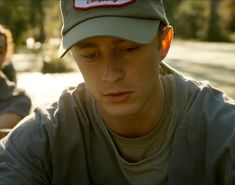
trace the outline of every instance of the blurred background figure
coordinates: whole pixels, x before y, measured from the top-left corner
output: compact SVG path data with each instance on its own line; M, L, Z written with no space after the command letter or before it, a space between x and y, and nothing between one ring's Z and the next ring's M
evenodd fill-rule
M25 91L16 87L16 73L12 64L10 61L10 58L13 51L13 43L11 31L2 25L0 23L0 129L8 129L12 128L24 117L29 113L31 106L31 101L29 97L25 93Z
M0 61L1 71L6 75L9 80L15 82L16 84L16 72L13 65L11 61L11 57L13 53L14 47L14 45L11 31L0 24L0 34L1 38L0 43Z

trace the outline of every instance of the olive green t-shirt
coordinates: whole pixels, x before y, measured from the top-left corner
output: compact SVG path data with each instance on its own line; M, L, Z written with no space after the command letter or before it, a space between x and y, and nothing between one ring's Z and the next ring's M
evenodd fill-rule
M128 180L129 184L134 185L149 184L167 184L168 167L168 163L170 155L170 149L171 141L173 130L173 119L175 111L175 80L173 75L169 75L162 77L162 79L165 95L165 105L163 111L163 115L160 121L157 125L151 132L144 136L137 138L126 138L119 135L110 130L109 131L120 155L118 156L123 172Z

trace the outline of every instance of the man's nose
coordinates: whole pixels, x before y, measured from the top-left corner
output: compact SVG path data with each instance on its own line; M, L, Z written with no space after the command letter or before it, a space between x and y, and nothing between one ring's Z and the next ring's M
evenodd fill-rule
M122 79L124 76L124 70L121 61L114 55L109 55L105 57L105 60L103 69L102 73L101 78L103 81L111 82L115 82Z

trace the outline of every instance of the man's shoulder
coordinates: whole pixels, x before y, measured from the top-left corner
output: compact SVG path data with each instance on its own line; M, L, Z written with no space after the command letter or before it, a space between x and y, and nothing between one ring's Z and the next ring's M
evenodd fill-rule
M74 98L76 96L85 96L83 95L87 93L86 90L86 86L84 82L82 83L81 83L76 86L70 86L63 90L62 94L61 94L60 98Z
M69 87L68 88L64 90L59 99L58 103L61 108L64 107L68 108L71 107L85 107L89 104L91 104L93 100L90 94L87 90L85 83L81 83L77 86Z
M198 80L190 76L187 76L168 66L164 67L174 76L175 80L176 91L179 95L181 98L181 102L184 98L186 102L192 101L196 101L204 103L228 104L230 104L234 105L235 101L231 98L223 91L212 85L209 81L203 80Z
M185 77L183 83L185 93L183 94L187 97L190 97L191 101L195 103L196 105L201 106L201 109L205 108L205 110L209 110L214 111L216 110L215 107L219 108L219 107L223 108L228 107L232 110L235 111L235 101L230 97L223 91L214 86L208 81L199 81L189 77Z
M177 101L178 109L182 111L183 117L189 117L196 121L200 121L198 119L203 117L206 122L211 124L219 122L223 125L226 121L233 122L232 124L235 126L235 102L233 99L226 95L226 93L219 89L213 86L207 81L200 81L193 78L189 76L184 75L170 67L166 66L166 67L174 77L175 81L176 97Z

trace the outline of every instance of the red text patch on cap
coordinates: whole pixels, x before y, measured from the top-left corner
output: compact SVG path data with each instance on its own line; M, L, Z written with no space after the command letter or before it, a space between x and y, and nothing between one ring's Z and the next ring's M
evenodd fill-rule
M135 1L136 0L74 0L74 8L79 9L87 9L101 7L107 7L120 6L124 6Z

